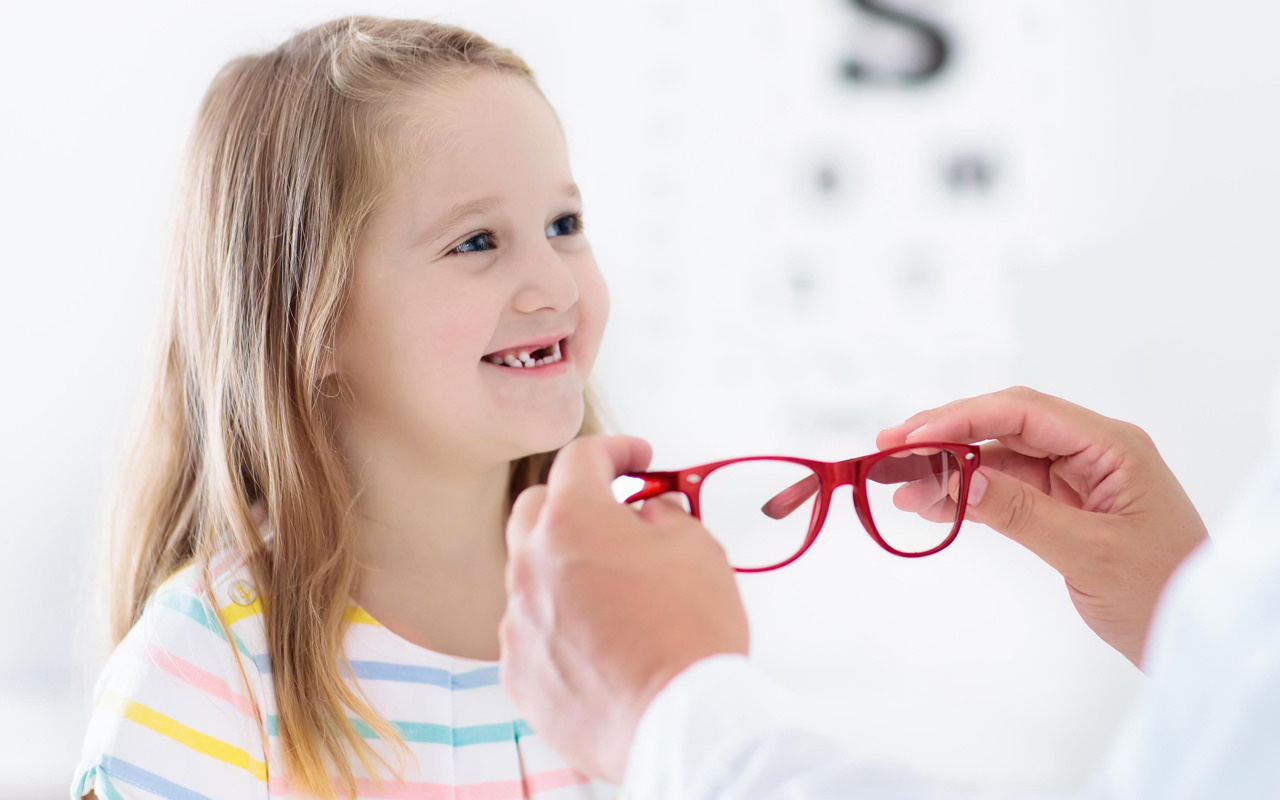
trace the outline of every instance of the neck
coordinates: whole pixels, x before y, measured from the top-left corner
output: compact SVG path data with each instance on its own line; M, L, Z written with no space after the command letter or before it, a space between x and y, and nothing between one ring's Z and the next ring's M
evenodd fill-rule
M344 447L356 494L355 519L359 576L353 595L355 601L392 632L423 647L465 657L492 659L497 658L497 627L506 601L503 574L506 562L505 525L508 507L509 461L481 462L440 456L444 449L426 448L395 436L381 436L354 425L347 428Z
M505 559L504 523L506 518L509 465L504 462L487 471L460 474L448 469L433 469L427 465L411 466L372 460L365 463L359 473L356 522L363 567L387 574L409 572L419 575L445 569L456 559Z

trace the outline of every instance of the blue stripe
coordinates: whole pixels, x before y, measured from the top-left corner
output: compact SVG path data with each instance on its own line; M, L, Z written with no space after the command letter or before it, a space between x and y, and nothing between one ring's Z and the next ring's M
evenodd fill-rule
M510 723L498 723L454 728L440 724L397 721L389 721L406 742L439 744L457 747L480 744L516 741L535 734L525 720L516 720ZM377 734L362 720L354 717L349 719L363 739L377 739ZM268 736L278 737L278 720L276 715L268 715L266 723Z
M453 676L453 689L468 689L499 685L500 681L498 667L494 666L475 670Z
M388 662L351 660L350 664L353 674L358 678L434 685L443 688L451 688L451 674L444 669Z
M105 755L101 761L100 770L119 780L133 785L148 792L175 800L212 800L206 796L189 789L127 762ZM110 787L110 792L115 793L115 797L119 798L119 794L115 792L114 787Z
M497 666L481 668L454 675L445 669L390 662L352 660L351 671L357 678L432 685L453 690L473 689L499 685L500 680ZM214 612L195 597L179 591L169 591L157 595L152 599L193 620L226 641L226 636ZM266 654L251 654L241 640L232 633L232 641L238 651L254 663L260 674L271 674L270 657Z
M350 662L352 673L358 678L433 685L438 687L459 690L482 688L500 684L497 667L488 667L454 675L446 669L390 662L353 660Z

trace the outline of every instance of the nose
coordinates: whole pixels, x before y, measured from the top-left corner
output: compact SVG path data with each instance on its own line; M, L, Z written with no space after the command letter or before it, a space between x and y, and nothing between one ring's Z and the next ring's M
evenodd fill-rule
M571 307L578 301L579 289L575 274L564 255L556 249L547 238L531 247L520 260L522 264L518 286L514 298L514 306L519 312L530 313L545 309L561 312Z

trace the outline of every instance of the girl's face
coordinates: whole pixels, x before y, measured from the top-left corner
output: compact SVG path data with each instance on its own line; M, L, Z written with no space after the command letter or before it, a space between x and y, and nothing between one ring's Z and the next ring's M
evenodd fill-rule
M337 337L334 368L352 391L341 419L362 443L395 448L408 458L444 458L459 466L492 464L558 448L575 436L584 416L583 390L599 346L609 307L606 289L581 226L582 201L571 175L563 131L546 101L524 78L481 71L448 90L433 90L423 101L414 141L422 158L393 180L384 205L371 221L357 252L353 285Z

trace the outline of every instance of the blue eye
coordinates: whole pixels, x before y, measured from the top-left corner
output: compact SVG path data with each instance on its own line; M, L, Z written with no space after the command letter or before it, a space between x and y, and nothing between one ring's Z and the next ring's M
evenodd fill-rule
M495 235L488 231L481 231L451 250L451 254L460 254L489 251L497 247ZM546 228L546 236L551 237L573 235L581 232L583 227L582 215L580 212L567 215L556 220Z
M560 218L547 227L546 232L549 237L571 235L581 232L583 224L581 213L573 213ZM567 226L563 224L567 222Z
M493 235L489 232L485 231L477 234L467 240L450 252L456 253L481 252L494 248ZM487 242L482 246L480 242Z

